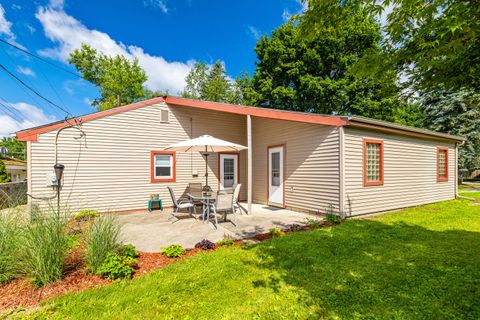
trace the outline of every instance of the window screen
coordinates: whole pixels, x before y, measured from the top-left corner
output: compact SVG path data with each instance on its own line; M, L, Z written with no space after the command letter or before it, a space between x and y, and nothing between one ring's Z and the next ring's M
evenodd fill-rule
M272 178L271 185L274 186L280 186L280 153L278 152L273 152L271 155L271 166L272 164L271 173L271 180Z
M174 157L170 154L156 154L155 157L155 161L154 165L155 171L155 178L171 178L172 176L172 157Z
M227 188L232 188L234 184L234 159L223 158L224 164L224 178L223 176L224 182L224 187Z

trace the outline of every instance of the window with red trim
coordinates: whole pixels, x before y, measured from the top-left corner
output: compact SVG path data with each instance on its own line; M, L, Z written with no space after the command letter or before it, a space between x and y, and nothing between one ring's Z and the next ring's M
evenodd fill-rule
M446 147L437 147L437 182L447 182L448 180L448 148Z
M176 182L176 156L175 152L165 151L151 151L151 182Z
M384 142L381 140L365 139L363 140L364 146L363 151L364 173L363 172L364 180L364 186L374 186L383 185L384 181L384 150L383 152Z

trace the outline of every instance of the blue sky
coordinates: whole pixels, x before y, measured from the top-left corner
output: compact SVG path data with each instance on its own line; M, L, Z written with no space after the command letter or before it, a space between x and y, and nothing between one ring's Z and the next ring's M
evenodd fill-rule
M245 0L241 1L187 0L140 0L118 1L84 0L80 1L66 0L33 1L27 0L0 0L0 38L16 44L62 67L74 71L67 61L70 53L84 42L109 55L122 54L130 59L137 58L149 77L146 85L152 89L168 89L171 94L177 94L183 87L185 78L195 61L213 62L218 59L224 62L229 76L234 77L244 70L254 71L256 57L254 49L257 40L261 35L268 34L287 20L291 14L301 12L304 8L299 0ZM95 88L87 82L0 43L0 64L52 101L76 116L94 111L89 104L98 94ZM64 118L66 113L42 101L0 69L0 137L22 129Z

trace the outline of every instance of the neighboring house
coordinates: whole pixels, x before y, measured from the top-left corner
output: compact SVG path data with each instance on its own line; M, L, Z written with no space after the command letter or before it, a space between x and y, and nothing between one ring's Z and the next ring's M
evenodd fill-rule
M207 157L211 187L220 189L235 183L242 183L241 200L249 200L247 189L251 189L250 199L254 202L303 211L324 212L330 207L337 212L355 215L370 213L435 202L455 198L457 193L457 168L458 148L464 138L360 117L340 117L224 104L166 96L91 114L80 117L86 137L80 139L78 130L65 130L58 137L58 162L65 165L62 202L68 199L72 211L84 208L96 209L103 212L136 210L145 208L150 194L159 193L167 206L172 205L165 186L171 186L178 195L185 194L188 182L204 182L204 157L199 153L166 152L162 150L169 145L206 134L250 147L239 153L221 153ZM66 121L54 123L18 132L17 139L27 142L28 174L28 192L36 197L48 197L54 193L49 181L55 160L55 137L58 130L68 126ZM248 167L249 153L252 165L250 181Z
M3 161L5 165L7 174L10 176L11 182L21 182L27 179L27 162L25 161L13 158L7 158L9 157L1 159L0 160L1 161Z

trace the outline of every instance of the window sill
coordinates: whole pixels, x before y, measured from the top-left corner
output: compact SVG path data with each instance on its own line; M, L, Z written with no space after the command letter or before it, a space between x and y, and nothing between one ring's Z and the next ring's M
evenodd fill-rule
M372 181L368 182L364 182L364 187L375 186L383 186L384 184L384 182L382 181Z
M152 178L150 182L153 183L159 183L172 182L176 182L176 179L174 178Z

